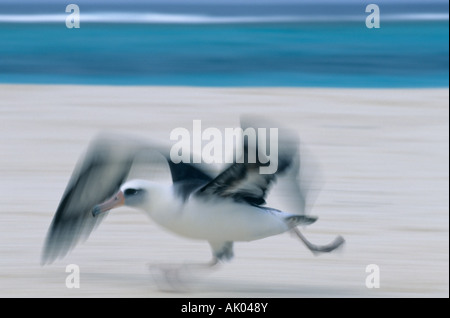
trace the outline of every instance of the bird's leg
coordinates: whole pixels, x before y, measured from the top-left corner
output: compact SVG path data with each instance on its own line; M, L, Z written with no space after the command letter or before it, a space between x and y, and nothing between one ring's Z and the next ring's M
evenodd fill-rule
M161 289L167 291L184 291L188 290L189 279L194 278L196 273L203 273L207 270L215 268L219 261L215 256L213 259L206 263L196 263L174 264L150 264L149 267L153 277L160 288Z
M182 281L180 280L178 268L173 265L167 264L150 264L149 268L155 281L158 285L161 290L170 291L181 291L183 286Z
M343 237L342 236L338 236L334 241L329 244L320 246L312 243L307 240L307 239L300 231L297 227L294 227L290 230L297 235L300 239L313 254L325 253L326 252L331 252L341 246L345 241Z
M215 267L215 266L219 264L219 259L213 256L212 260L206 263L195 263L173 264L149 264L149 269L152 270L159 270L166 275L173 275L175 272L188 271L186 270L197 269L201 270L206 269L211 269Z
M212 260L206 263L187 263L182 265L182 269L185 270L211 270L215 268L219 263L219 259L215 257L213 257Z

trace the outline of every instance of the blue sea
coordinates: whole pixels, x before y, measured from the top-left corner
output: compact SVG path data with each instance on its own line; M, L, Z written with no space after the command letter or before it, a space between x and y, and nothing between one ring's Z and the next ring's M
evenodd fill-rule
M80 28L66 28L66 4L33 5L23 6L11 4L0 5L0 83L131 85L233 86L284 87L449 87L449 31L448 4L420 5L380 5L380 28L366 28L366 4L335 5L330 8L325 5L149 5L141 4L137 6L80 4Z

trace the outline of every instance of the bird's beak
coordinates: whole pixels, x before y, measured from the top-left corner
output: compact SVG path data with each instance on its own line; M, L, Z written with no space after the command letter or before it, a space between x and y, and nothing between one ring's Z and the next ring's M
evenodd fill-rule
M92 209L92 213L94 217L101 213L105 212L117 207L124 205L125 201L125 199L124 195L122 191L118 191L116 194L109 199L102 203L97 205Z

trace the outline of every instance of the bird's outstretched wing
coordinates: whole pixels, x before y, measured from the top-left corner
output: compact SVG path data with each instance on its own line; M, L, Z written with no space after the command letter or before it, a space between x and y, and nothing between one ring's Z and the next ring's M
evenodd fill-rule
M244 133L249 128L255 132L260 132L260 129L265 129L266 135L261 137L258 133L256 135L256 141L250 142L248 137L243 139L243 147L242 158L236 161L214 179L196 192L196 196L210 197L215 195L224 198L230 198L238 202L245 202L254 205L261 205L265 204L265 199L270 186L276 181L277 177L289 171L296 175L298 171L298 139L295 133L272 123L268 123L260 119L257 123L244 118L241 121L241 127ZM269 166L276 163L276 170L274 173L262 174L260 168ZM278 136L275 140L269 138L269 133L275 133L274 128ZM267 158L262 158L265 149L259 149L262 144L265 144ZM276 149L276 153L268 153L269 148L271 151ZM265 143L260 143L262 138L266 138ZM269 145L274 142L278 143L275 145Z
M100 136L91 143L85 155L81 158L74 171L63 195L48 231L42 255L42 264L46 264L66 255L78 242L85 240L101 221L107 213L93 217L91 211L94 206L104 201L116 193L127 178L136 158L144 153L156 153L161 155L168 161L173 183L181 183L185 181L199 180L204 183L209 182L212 178L198 167L186 163L173 164L169 158L168 151L165 147L157 146L131 138L116 136ZM183 191L188 192L190 188L184 187Z

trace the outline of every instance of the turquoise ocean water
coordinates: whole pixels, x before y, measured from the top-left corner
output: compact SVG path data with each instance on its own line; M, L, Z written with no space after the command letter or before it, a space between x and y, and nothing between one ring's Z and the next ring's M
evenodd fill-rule
M221 11L216 8L184 9L181 15L171 7L147 8L129 13L117 9L106 13L95 8L81 11L80 29L66 28L64 8L49 8L48 12L36 10L31 14L9 7L0 14L0 83L133 85L243 86L265 86L366 87L447 87L449 83L449 28L448 15L439 12L425 13L420 9L408 15L402 15L394 10L383 18L379 29L366 28L364 7L357 8L361 14L346 14L344 8L333 16L320 14L320 10L298 10L299 14L292 8L279 11L268 7L255 13L249 9L224 7Z

